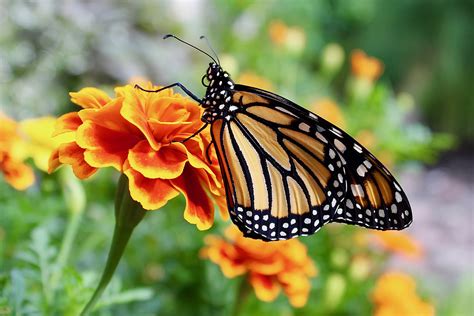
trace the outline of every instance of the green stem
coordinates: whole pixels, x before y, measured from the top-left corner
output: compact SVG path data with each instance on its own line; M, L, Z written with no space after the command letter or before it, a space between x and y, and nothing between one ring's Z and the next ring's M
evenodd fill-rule
M83 310L80 315L86 315L92 311L95 305L103 293L111 279L118 265L133 231L138 224L144 217L146 212L139 203L133 200L130 195L128 187L128 180L126 176L122 174L119 180L115 203L115 216L116 222L111 246L108 255L107 261L100 281L92 297Z
M51 277L50 281L51 287L51 292L54 294L57 288L58 283L62 276L63 268L67 263L69 256L71 252L72 246L78 231L79 225L81 221L82 217L82 213L74 213L70 215L66 229L65 234L63 238L61 246L56 262L56 268L55 272Z
M239 286L236 293L236 297L234 303L233 310L231 314L233 316L239 316L245 303L250 293L251 287L250 287L248 279L245 277L243 277Z
M84 211L86 202L84 190L78 179L73 176L70 169L62 168L59 179L62 187L64 198L68 207L69 215L67 225L60 249L59 253L56 259L56 268L50 279L50 299L54 296L60 279L61 279L64 267L67 263L75 238L77 234Z

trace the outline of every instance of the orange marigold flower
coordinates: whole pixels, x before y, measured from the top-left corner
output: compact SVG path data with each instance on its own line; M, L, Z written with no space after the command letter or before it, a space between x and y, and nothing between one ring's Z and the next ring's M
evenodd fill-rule
M18 123L1 113L0 114L0 172L3 174L5 181L18 190L23 190L34 184L34 173L31 167L30 167L23 162L24 156L22 152L23 148L22 144L22 140L19 134L19 128Z
M181 193L185 196L187 204L184 216L187 221L197 225L197 229L207 229L213 224L214 216L213 200L217 202L223 216L227 216L222 182L215 152L210 151L212 164L206 162L206 150L211 140L208 129L183 143L179 142L194 134L203 124L200 119L203 110L195 102L175 93L170 88L158 93L148 93L135 88L130 85L115 88L115 96L111 97L101 90L94 88L85 88L75 93L71 93L71 100L83 108L78 112L67 113L58 119L54 135L70 135L70 141L62 143L51 155L49 164L51 172L62 164L70 164L76 176L82 179L90 177L99 168L111 166L128 176L131 197L140 203L144 209L150 210L159 208ZM146 89L159 89L148 82Z
M291 304L296 307L301 307L305 305L311 288L309 277L315 276L317 271L313 262L308 255L305 245L295 239L268 243L243 237L242 233L234 227L229 227L226 231L226 239L214 235L207 236L205 241L207 245L201 252L202 256L209 259L220 266L222 271L226 277L233 278L242 275L246 275L258 298L263 301L269 302L275 300L281 290L287 295Z
M288 27L285 23L279 20L277 20L270 23L268 31L271 40L275 45L279 46L283 46L290 52L296 53L300 53L304 48L306 44L306 35L303 29L296 26L292 27Z
M271 22L269 26L269 34L270 38L274 44L279 45L283 45L285 42L287 38L288 32L288 28L286 24L279 20L278 20Z
M419 242L413 239L412 237L405 233L400 231L373 231L369 232L374 236L377 243L385 249L395 252L414 259L418 259L422 257L423 253L422 247Z
M363 51L359 50L354 50L351 55L351 59L352 73L357 77L366 79L370 81L375 81L380 77L383 72L384 67L382 62L375 58L367 56Z
M337 126L344 129L346 126L345 118L343 113L337 103L332 100L328 98L325 98L318 100L310 107L312 111L316 113L325 119Z
M416 292L416 284L413 278L406 274L399 272L389 272L384 274L378 279L372 294L372 299L376 306L374 315L379 316L411 316L415 315L420 316L432 316L435 312L434 307L420 298Z

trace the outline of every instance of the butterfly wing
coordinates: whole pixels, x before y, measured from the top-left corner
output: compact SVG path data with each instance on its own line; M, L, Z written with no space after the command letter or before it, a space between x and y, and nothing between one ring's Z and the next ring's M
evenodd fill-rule
M251 87L237 85L231 101L238 109L230 120L220 119L213 122L211 130L224 180L231 219L247 237L265 240L285 239L312 234L330 221L354 224L377 229L403 229L411 223L411 212L407 198L394 178L378 160L351 137L330 123L305 109L275 94Z

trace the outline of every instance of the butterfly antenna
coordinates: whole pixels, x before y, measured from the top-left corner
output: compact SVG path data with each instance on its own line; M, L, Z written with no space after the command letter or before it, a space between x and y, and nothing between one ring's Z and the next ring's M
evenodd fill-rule
M171 37L193 48L208 56L210 58L216 63L218 63L214 57L213 57L209 54L203 50L181 39L176 36L171 34L168 34L164 36L163 39L166 39Z
M209 48L210 48L217 60L219 65L220 65L220 61L218 56L216 52L213 48L208 39L206 36L202 35L201 37L200 35L200 39L204 39L206 42Z

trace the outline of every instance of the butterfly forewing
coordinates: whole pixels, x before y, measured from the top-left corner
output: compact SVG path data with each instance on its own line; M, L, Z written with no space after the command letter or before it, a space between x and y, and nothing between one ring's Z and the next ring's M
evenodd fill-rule
M354 224L377 229L402 229L411 223L411 210L405 195L394 178L377 159L351 137L328 122L292 102L272 93L246 86L236 85L231 102L239 109L231 119L218 119L212 123L212 134L216 147L225 185L229 210L232 220L248 237L265 240L285 239L313 233L330 221Z

